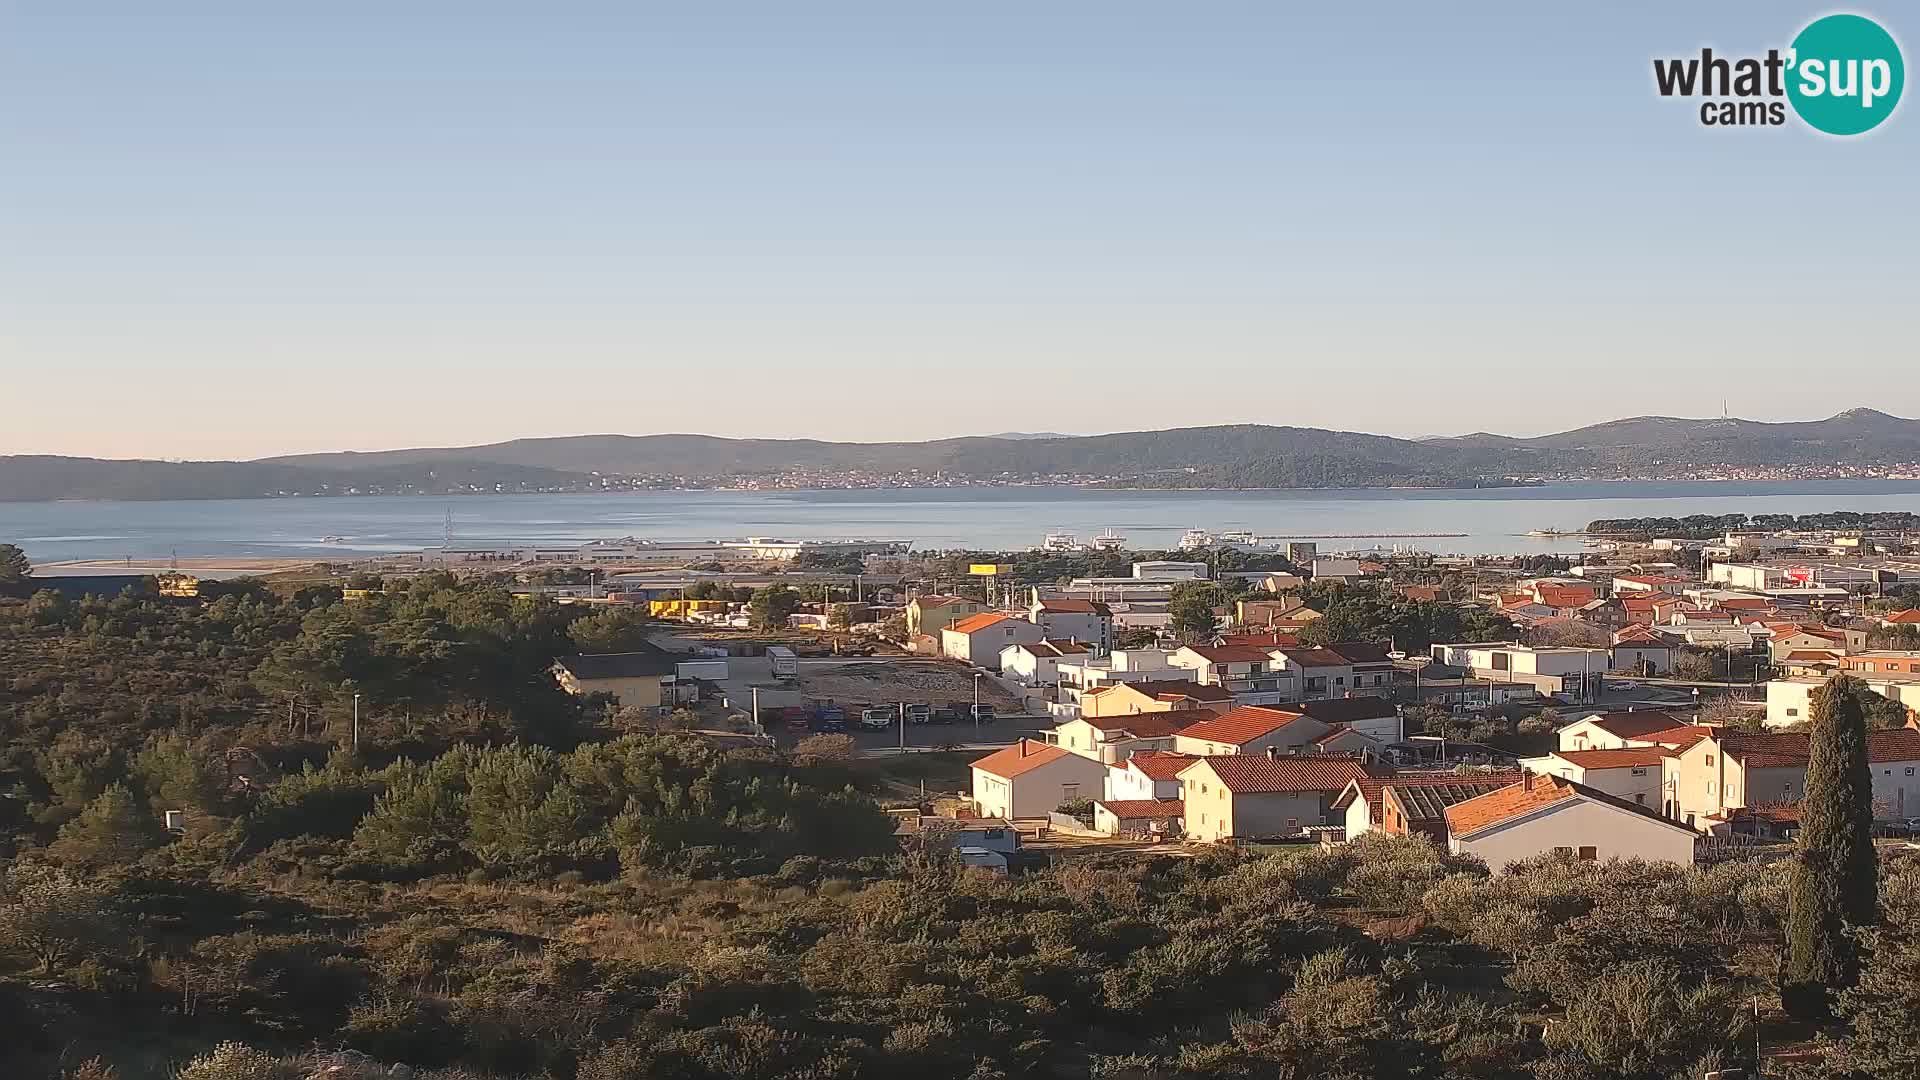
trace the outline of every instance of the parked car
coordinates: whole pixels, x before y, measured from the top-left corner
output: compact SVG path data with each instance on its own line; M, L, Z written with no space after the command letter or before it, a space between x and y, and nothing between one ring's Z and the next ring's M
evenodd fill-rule
M931 705L923 704L910 704L906 706L906 713L909 723L922 725L930 722L932 711Z
M929 723L936 725L951 725L959 721L959 713L951 707L940 707L932 710L929 717Z
M860 719L860 727L870 730L885 730L892 726L895 720L895 714L894 710L882 707L871 707L863 710Z
M996 719L995 707L990 704L979 704L971 707L973 719L982 724L992 724Z

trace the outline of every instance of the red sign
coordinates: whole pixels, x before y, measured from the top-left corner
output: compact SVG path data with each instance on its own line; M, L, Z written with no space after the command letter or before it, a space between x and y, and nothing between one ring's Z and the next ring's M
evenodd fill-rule
M1812 584L1814 579L1814 571L1808 567L1793 567L1786 570L1785 575L1788 580L1797 582L1806 585Z

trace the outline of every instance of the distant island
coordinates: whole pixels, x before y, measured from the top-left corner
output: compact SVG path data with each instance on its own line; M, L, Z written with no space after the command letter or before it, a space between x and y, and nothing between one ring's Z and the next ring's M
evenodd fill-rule
M1770 423L1724 418L1635 417L1530 439L1488 434L1418 440L1311 428L1244 424L1082 436L1018 433L917 442L870 443L726 438L692 434L592 435L517 440L478 446L294 455L246 461L150 461L31 455L0 456L0 501L193 499L386 494L518 493L701 488L786 489L990 486L1049 484L1158 489L1467 488L1592 479L1792 479L1920 476L1920 422L1864 408L1809 422Z

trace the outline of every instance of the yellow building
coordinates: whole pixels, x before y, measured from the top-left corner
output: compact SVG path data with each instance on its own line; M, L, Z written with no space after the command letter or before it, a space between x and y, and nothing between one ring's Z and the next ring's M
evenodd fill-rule
M1082 693L1079 703L1082 717L1099 718L1201 708L1223 713L1232 707L1232 696L1226 688L1184 681L1147 681L1138 683L1114 683Z
M925 634L938 636L942 630L958 621L986 610L983 603L963 597L948 595L925 595L912 599L906 610L907 631L910 637Z
M200 579L192 575L178 572L170 572L157 575L156 580L160 596L170 597L193 598L200 596Z

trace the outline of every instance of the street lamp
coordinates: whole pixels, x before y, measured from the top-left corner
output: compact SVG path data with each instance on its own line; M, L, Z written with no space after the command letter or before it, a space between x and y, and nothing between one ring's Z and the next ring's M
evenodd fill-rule
M980 681L982 677L982 673L976 671L973 675L973 705L972 716L976 743L980 741Z

